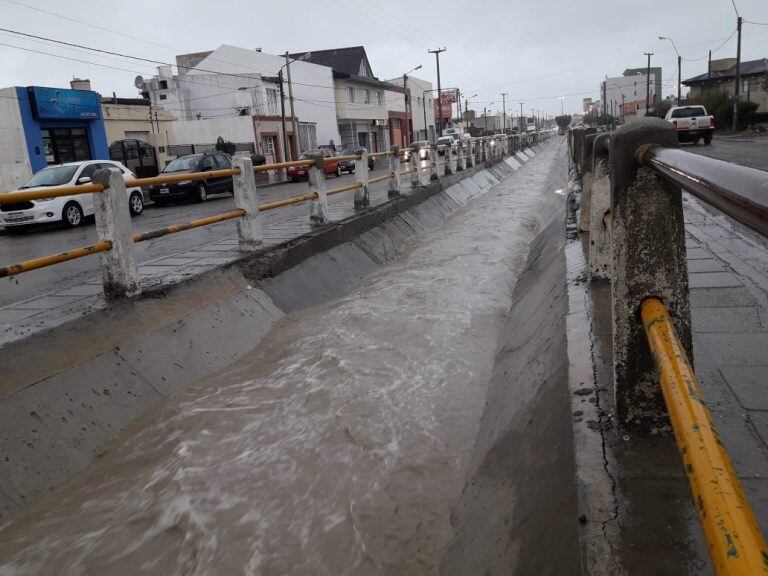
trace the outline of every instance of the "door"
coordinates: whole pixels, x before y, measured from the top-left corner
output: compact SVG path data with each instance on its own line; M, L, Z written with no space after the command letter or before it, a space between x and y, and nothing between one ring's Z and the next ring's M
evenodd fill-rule
M233 192L233 176L224 176L216 179L218 191L223 192ZM226 154L218 153L214 155L216 163L216 169L220 170L229 169L231 168L231 162L229 158Z
M200 162L200 171L212 171L216 169L215 161L213 155L204 155ZM219 184L216 178L209 178L205 180L208 187L208 192L213 193L218 192L218 188Z
M86 130L83 128L53 128L41 130L44 146L46 153L46 159L49 164L55 164L87 160L91 159L90 150Z
M76 176L75 181L76 185L80 185L79 180L84 177L87 177L93 179L94 174L99 168L110 167L106 165L97 163L89 164L81 168L79 174ZM83 209L85 215L89 215L93 214L95 210L93 194L82 194L77 197L77 200Z
M369 140L369 134L366 132L358 132L358 146L363 147L364 147L369 151L370 151Z

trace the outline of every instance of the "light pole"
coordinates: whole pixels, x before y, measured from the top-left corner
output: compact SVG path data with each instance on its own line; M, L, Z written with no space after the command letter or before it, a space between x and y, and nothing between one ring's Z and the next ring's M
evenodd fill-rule
M501 93L503 104L503 124L502 133L506 133L507 126L506 125L506 100L507 92L503 92Z
M296 120L293 108L293 104L292 87L290 75L290 63L292 62L305 60L311 57L311 52L307 52L296 58L290 60L288 50L285 54L286 63L279 68L278 74L278 78L280 90L281 112L281 119L283 138L282 137L283 151L283 161L292 160L292 153L288 144L286 127L285 108L285 101L283 82L283 68L287 68L289 96L292 120L292 124L294 132L294 138L298 137L296 126Z
M428 134L426 116L426 106L424 98L425 94L437 91L439 89L431 89L422 91L422 102L424 103L423 110L424 116L425 134L425 139L428 139ZM446 91L457 90L456 88L447 88ZM440 94L438 91L438 95Z
M439 115L438 124L438 137L442 135L443 126L442 117L442 95L441 82L440 71L439 56L441 52L447 51L445 47L441 48L438 48L434 50L428 50L428 53L434 53L436 58L437 76L437 80L438 88L437 86L438 96L438 111Z
M468 112L468 104L469 104L471 99L477 97L478 95L479 94L475 94L469 97L470 98L465 99L465 106L464 113L465 117Z
M676 46L673 40L669 37L659 36L658 39L661 40L667 40L671 42L675 51L677 55L678 72L677 89L677 106L681 106L681 66L682 58L678 51Z
M564 116L564 104L565 96L560 96L559 99L561 103L561 116Z
M496 103L494 102L496 101L492 102L491 102L486 106L484 106L484 114L483 112L484 118L485 134L483 135L487 135L488 131L487 118L487 106L490 106Z
M523 122L523 103L524 105L523 101L519 102L520 106L520 120L519 118L520 126L520 134L522 135L525 130L525 126Z
M650 99L650 68L651 56L655 53L644 53L647 57L646 82L646 104L645 115L647 116L649 111ZM657 92L660 87L655 87Z
M410 144L409 129L409 116L408 112L409 104L409 97L407 84L408 78L408 74L422 68L422 65L418 65L407 72L403 74L403 86L404 90L405 112L404 142L404 147L406 147Z

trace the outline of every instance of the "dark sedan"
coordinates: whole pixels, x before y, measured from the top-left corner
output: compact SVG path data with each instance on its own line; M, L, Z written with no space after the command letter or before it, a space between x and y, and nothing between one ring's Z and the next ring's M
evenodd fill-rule
M338 162L342 172L354 173L355 169L355 160L345 160ZM360 156L366 149L362 147L357 147L345 149L338 155L343 156ZM375 158L368 157L368 166L369 170L373 170L375 165Z
M149 194L152 201L159 205L179 200L188 199L205 202L210 194L234 191L232 176L207 178L203 180L182 180L177 182L154 185L150 187ZM204 172L227 169L231 168L231 157L227 154L220 152L212 152L179 157L169 163L163 170L160 176L166 176L197 172Z

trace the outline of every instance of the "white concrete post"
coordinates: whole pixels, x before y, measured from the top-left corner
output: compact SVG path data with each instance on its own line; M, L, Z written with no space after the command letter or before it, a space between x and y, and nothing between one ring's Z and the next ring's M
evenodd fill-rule
M310 221L312 225L323 225L329 222L327 197L326 193L325 180L324 158L322 153L307 154L308 158L315 161L309 166L308 176L310 192L317 194L317 198L310 201Z
M474 144L471 140L466 142L467 149L466 151L465 168L469 168L473 167L474 163Z
M400 186L401 164L399 154L400 150L398 146L391 146L389 151L388 162L390 172L392 176L389 181L388 197L392 198L400 195Z
M354 202L355 208L364 208L370 205L369 194L369 180L368 157L368 150L363 150L360 158L355 160L355 169L356 181L361 184L361 187L355 189Z
M589 254L590 276L593 280L598 279L610 280L612 276L611 234L604 221L605 214L610 212L610 190L608 146L609 140L609 134L599 134L594 140L593 147L592 191L590 206L590 231Z
M430 164L430 175L429 177L430 181L437 181L439 178L437 164L436 144L430 144L429 148Z
M503 155L508 157L509 153L510 141L509 137L505 137L503 140Z
M455 142L451 142L448 146L445 147L444 166L444 175L446 176L450 175L454 173L453 166L453 162L455 146Z
M240 169L240 174L234 175L233 180L234 197L237 208L244 210L246 214L237 220L239 247L241 251L255 251L261 247L263 240L263 233L262 220L258 207L257 191L251 158L236 155L232 160L232 167Z
M466 167L465 150L465 143L460 141L458 144L458 155L457 159L458 163L457 167L457 171L464 171Z
M122 172L116 168L101 168L94 173L93 182L103 186L105 190L93 194L98 241L109 241L112 245L111 250L100 253L104 294L106 298L118 298L138 295L141 291L133 248L132 227L126 188Z
M420 171L419 173L420 163L420 149L415 145L411 145L411 155L410 160L412 172L411 173L411 187L413 191L419 186L421 186Z

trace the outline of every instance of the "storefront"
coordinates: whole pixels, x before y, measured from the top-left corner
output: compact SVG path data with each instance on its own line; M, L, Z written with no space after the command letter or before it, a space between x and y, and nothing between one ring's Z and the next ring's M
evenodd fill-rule
M101 107L101 96L94 91L32 86L34 87L15 87L31 172L35 173L48 165L94 159L109 159L109 153Z

